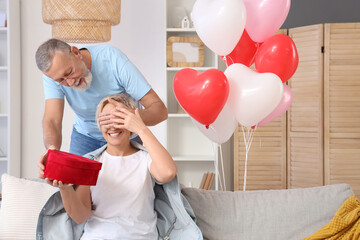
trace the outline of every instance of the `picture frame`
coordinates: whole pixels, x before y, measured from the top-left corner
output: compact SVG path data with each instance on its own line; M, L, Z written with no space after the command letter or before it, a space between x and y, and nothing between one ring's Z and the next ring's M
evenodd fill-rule
M185 37L173 36L168 38L167 43L167 65L170 67L202 67L204 64L204 44L199 37Z

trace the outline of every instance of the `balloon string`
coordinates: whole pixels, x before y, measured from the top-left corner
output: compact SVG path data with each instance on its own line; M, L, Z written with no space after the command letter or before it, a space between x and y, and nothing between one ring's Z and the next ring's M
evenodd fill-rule
M221 144L219 144L220 151L221 161L220 159L221 163L222 171L223 180L224 190L226 190L226 183L225 179L224 166L223 161L224 163L223 158L223 153Z
M227 68L228 66L227 61L227 57L225 56L223 56L223 61L225 62L226 66Z
M233 59L229 56L225 57L227 56L223 56L223 60L228 68L228 66L229 66L227 62L227 58L229 58L231 62L231 64L230 65L235 63Z
M249 128L247 126L247 130L245 135L244 127L242 125L242 129L245 146L245 161L244 172L244 176L243 191L246 191L246 187L247 171L248 153L250 149L254 137L254 133L256 129L256 126L255 129Z
M223 190L223 186L221 181L220 174L218 166L218 161L215 161L214 164L215 172L217 173L217 177L215 183L215 188L216 190L216 186L218 185L219 182L220 186L220 189ZM219 157L215 155L217 155L217 153L215 149L215 145L218 149L219 147L219 145L214 143L213 144L213 149L214 155L217 157L215 158Z

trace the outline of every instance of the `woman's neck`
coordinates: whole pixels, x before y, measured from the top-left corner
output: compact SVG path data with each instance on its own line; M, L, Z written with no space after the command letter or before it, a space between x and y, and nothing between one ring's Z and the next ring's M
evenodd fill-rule
M113 156L126 156L131 155L137 152L139 150L130 145L130 141L123 144L118 145L114 145L108 144L106 151L108 153Z

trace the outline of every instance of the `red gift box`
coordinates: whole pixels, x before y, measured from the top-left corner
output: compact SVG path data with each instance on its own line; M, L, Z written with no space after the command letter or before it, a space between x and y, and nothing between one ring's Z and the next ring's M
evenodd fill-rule
M55 150L48 150L47 155L47 160L44 173L44 177L48 178L61 181L67 183L78 185L96 185L97 180L100 169L101 169L102 163L80 156L73 154L61 151Z

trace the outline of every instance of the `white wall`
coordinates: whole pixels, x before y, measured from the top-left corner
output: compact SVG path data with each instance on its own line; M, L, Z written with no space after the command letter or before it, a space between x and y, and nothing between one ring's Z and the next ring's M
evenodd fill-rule
M44 97L42 83L42 74L37 68L35 61L35 53L39 45L51 37L51 26L42 22L41 5L42 0L21 0L21 20L22 82L22 147L21 177L36 177L38 172L37 162L41 154L45 152L42 137L42 128L41 124L44 107ZM119 25L112 27L112 39L108 43L121 49L140 70L144 75L157 93L164 101L166 95L166 91L161 84L164 80L165 63L165 33L164 0L151 1L147 0L122 0L121 21ZM63 130L63 143L62 150L68 150L69 146L73 114L67 105L66 107ZM158 126L151 129L162 142L165 135L165 129Z
M37 68L35 61L35 53L39 45L51 37L51 26L42 22L41 7L41 0L21 0L21 26L22 78L22 144L21 177L37 177L38 171L37 163L40 156L45 153L42 137L42 128L41 124L44 107L44 98L42 82L42 74ZM141 71L164 102L166 98L166 90L162 83L164 83L166 54L165 49L165 0L158 0L154 1L144 0L122 0L121 21L119 25L112 27L112 40L107 43L116 46L124 52L130 59ZM231 161L232 157L232 140L223 146L223 151L227 189L232 189L233 162ZM67 151L69 148L73 114L70 108L66 106L65 111L63 129L63 141L62 150ZM161 142L164 144L166 132L166 128L163 123L151 129Z

